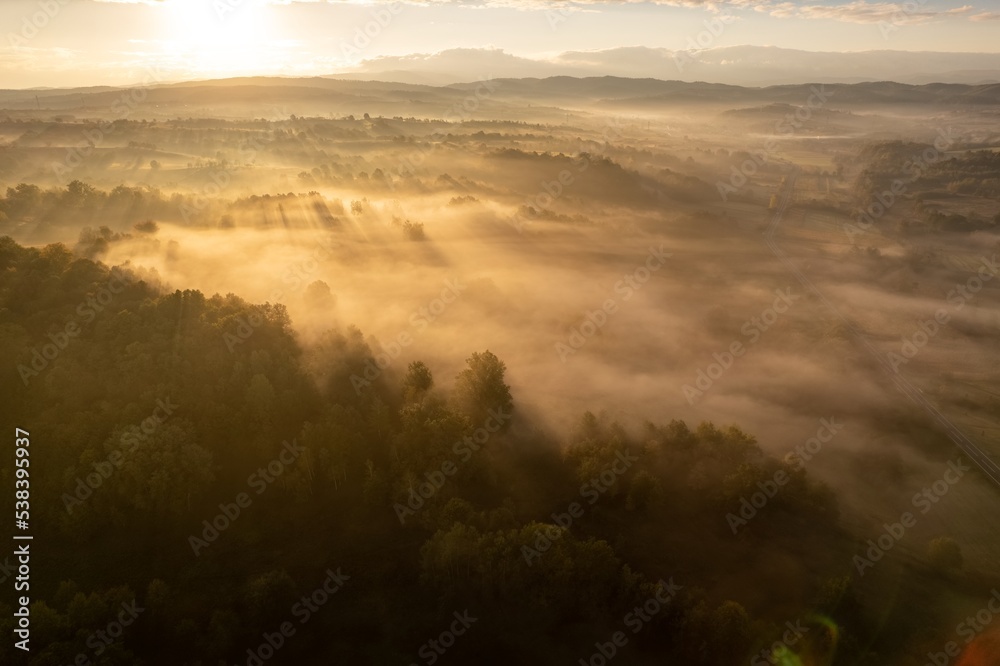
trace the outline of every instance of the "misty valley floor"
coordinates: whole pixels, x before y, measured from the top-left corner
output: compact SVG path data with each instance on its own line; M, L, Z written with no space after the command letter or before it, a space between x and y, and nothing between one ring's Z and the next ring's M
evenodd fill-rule
M886 86L742 88L654 80L570 79L497 81L441 87L316 79L233 81L156 87L125 119L105 112L124 91L0 92L0 328L5 420L30 433L32 664L397 663L528 663L842 664L1000 664L1000 622L994 622L1000 545L992 520L1000 489L991 474L1000 453L998 349L1000 173L995 87ZM18 608L3 596L0 623L11 636ZM9 455L0 472L13 485L18 469ZM5 664L22 657L8 641L0 647ZM280 111L261 116L265 95Z

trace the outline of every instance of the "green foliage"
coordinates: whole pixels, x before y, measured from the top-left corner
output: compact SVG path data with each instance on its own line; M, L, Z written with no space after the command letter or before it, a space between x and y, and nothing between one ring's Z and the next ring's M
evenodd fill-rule
M433 386L434 382L432 374L429 368L421 361L415 361L408 366L408 371L402 382L404 395L408 402L418 399L428 392Z
M807 475L765 455L752 436L735 427L647 424L639 433L588 411L565 441L534 425L495 431L468 456L459 453L492 413L510 414L514 404L503 361L489 351L472 353L449 394L436 389L431 367L417 360L399 375L389 367L357 391L352 376L365 377L374 355L358 328L332 329L305 349L293 334L285 307L187 290L168 292L130 270L125 288L92 317L82 318L76 310L113 277L109 268L57 246L26 248L0 237L0 357L7 372L0 409L6 421L31 425L33 443L33 519L47 531L32 586L36 634L48 644L33 664L72 663L91 632L107 624L115 607L140 592L144 615L101 655L102 663L189 664L246 661L246 650L291 617L293 605L315 589L326 569L342 566L352 580L275 656L275 663L310 663L335 658L353 663L378 663L386 654L400 664L456 609L469 608L487 618L454 653L455 663L571 662L601 638L621 629L625 617L654 594L656 580L673 577L685 588L741 571L751 583L765 571L771 588L766 603L686 591L668 605L618 659L624 664L667 660L695 664L730 664L758 636L749 616L813 601L800 597L799 572L774 570L766 556L754 563L750 551L777 552L781 543L808 543L820 553L838 549L834 502ZM786 518L757 517L761 527L734 541L723 518L741 494L779 468L792 478L770 509ZM26 386L15 369L72 320L82 329ZM197 557L187 541L242 493L252 500ZM249 479L261 477L293 440L299 453L259 492ZM580 488L619 465L604 492L583 495ZM393 506L420 498L412 517L401 525ZM44 193L22 187L7 195L27 206ZM66 498L85 491L96 468L108 473L68 510ZM76 185L69 191L84 205L99 192ZM819 559L809 564L828 579L840 572ZM12 630L10 608L0 606L0 630ZM564 517L574 502L582 510L569 525ZM0 478L12 474L10 458L0 462ZM839 612L836 590L823 598ZM317 285L317 302L330 294Z
M454 390L454 400L457 407L477 426L484 423L492 410L508 413L513 409L513 401L509 386L505 382L506 365L494 354L488 350L484 352L474 352L466 361L468 367L457 374Z
M864 165L854 184L856 199L861 210L876 204L880 209L888 197L892 201L889 207L903 209L909 204L898 204L900 200L913 198L927 228L940 232L966 232L993 228L998 220L977 214L975 205L958 213L951 204L962 206L956 195L993 200L1000 198L1000 154L989 150L969 151L957 156L946 155L931 145L896 141L868 143L859 153L859 162ZM913 226L912 221L905 221L901 229L906 230ZM948 202L948 210L939 210L942 201ZM899 193L886 197L885 193L895 191Z

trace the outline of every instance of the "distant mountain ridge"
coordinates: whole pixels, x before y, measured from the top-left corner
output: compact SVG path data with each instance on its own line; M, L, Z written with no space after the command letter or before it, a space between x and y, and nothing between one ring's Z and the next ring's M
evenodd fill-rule
M704 104L730 105L783 103L803 106L812 97L832 98L834 106L871 105L934 105L942 107L1000 105L1000 84L967 85L938 83L919 85L885 82L849 84L803 84L760 87L741 87L727 84L613 77L579 77L560 76L544 78L494 78L487 98L496 111L543 104L553 108L654 108L661 105ZM245 118L250 107L254 117L275 118L296 114L356 113L359 108L384 116L417 114L440 118L445 109L468 98L470 92L482 86L478 81L437 86L377 81L344 80L321 77L299 78L254 77L164 84L147 88L142 96L143 114L159 108L156 117L177 117L196 110L216 109ZM71 113L82 117L112 109L136 88L101 88L0 91L0 110L21 111L47 110L56 113Z
M543 78L562 75L580 77L605 75L666 80L701 81L749 86L766 86L808 82L847 83L871 82L888 80L914 84L941 82L979 84L1000 82L1000 53L960 53L897 51L887 50L860 52L817 52L762 46L731 46L705 49L683 50L643 47L624 47L591 51L569 51L548 59L519 57L498 49L451 49L436 53L374 58L362 62L356 68L335 73L335 77L356 79L371 78L438 85L488 78Z
M884 50L857 52L819 52L764 46L745 45L691 50L675 50L637 46L588 51L569 51L547 58L518 56L496 48L458 48L429 53L369 58L356 65L309 78L287 77L248 77L221 79L210 83L221 85L253 84L263 80L314 81L303 85L317 86L314 80L368 81L436 87L488 79L542 79L565 76L583 79L601 77L713 83L747 87L762 87L822 82L831 84L874 83L887 81L915 85L942 83L981 85L1000 83L1000 53L925 52ZM66 93L66 89L32 88L39 98ZM189 87L209 82L174 79L175 84ZM93 86L90 91L96 92L129 86Z

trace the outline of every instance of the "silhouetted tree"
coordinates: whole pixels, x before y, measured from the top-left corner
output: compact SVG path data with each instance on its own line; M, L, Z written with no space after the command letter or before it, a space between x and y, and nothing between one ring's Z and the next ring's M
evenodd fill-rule
M487 419L491 410L498 410L508 414L513 408L513 402L509 386L504 382L506 366L497 356L488 350L481 353L475 352L466 361L468 367L457 375L454 391L455 405L478 426Z

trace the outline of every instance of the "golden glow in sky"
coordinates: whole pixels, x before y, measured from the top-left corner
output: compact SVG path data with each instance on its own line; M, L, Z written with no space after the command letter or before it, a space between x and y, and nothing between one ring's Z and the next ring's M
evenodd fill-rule
M163 14L161 39L164 47L168 49L194 73L208 75L252 74L269 70L273 54L263 45L274 44L279 38L271 7L256 0L168 0L160 10Z
M598 64L586 70L560 71L574 75L620 75L671 78L709 75L678 70L669 54L654 53L637 64L635 49L686 50L749 46L834 52L885 51L985 53L998 54L996 35L1000 21L997 0L783 0L570 0L557 12L549 0L45 0L0 0L0 88L127 84L138 80L146 69L154 69L171 81L257 75L320 76L385 67L405 70L427 58L453 49L452 60L427 65L432 80L478 80L491 76L551 76L553 61L567 53L574 62L593 59L590 54L607 50L626 49L611 56L613 68ZM953 60L942 72L997 69L992 63ZM740 83L739 75L727 78L729 64L745 62L738 56L719 65L716 80ZM863 75L868 68L862 67L839 76ZM724 29L711 28L725 15Z

